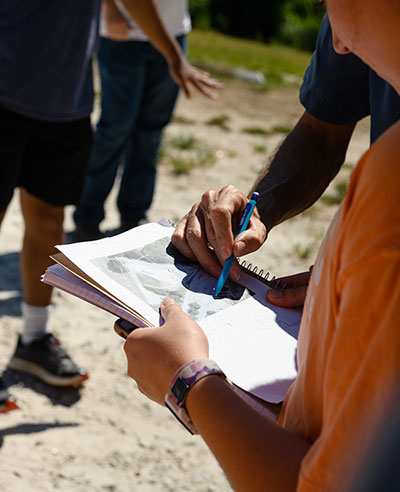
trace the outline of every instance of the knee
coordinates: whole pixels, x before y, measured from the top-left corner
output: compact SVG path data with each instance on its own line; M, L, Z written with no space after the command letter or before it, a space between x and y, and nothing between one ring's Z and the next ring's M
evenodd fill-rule
M28 234L35 237L40 241L42 240L46 242L49 241L59 242L63 236L64 208L43 204L42 206L38 207L25 217L25 229Z

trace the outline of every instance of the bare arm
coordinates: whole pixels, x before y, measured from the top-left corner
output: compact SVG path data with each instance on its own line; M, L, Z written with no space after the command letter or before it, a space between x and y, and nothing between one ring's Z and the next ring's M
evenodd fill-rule
M223 86L215 80L210 78L208 74L197 69L187 62L176 40L168 31L165 26L158 9L153 0L121 0L124 6L128 12L146 34L150 41L165 57L169 65L171 75L183 91L187 97L190 97L190 87L194 86L200 93L212 99L216 97L207 89L219 89Z
M332 125L319 120L305 112L293 130L286 138L270 165L265 170L252 189L260 193L255 212L247 230L234 240L234 229L239 220L247 199L241 191L232 186L227 186L218 191L211 190L203 194L202 199L184 216L172 238L175 245L183 254L197 261L210 273L218 277L224 260L232 254L242 256L257 250L266 240L268 232L272 227L301 212L314 203L337 173L344 160L348 144L355 125ZM231 271L231 276L235 281L241 273L238 265L234 264ZM212 245L217 257L211 254L208 245Z
M192 419L203 438L219 462L235 491L253 492L266 491L295 491L302 459L310 448L310 444L298 436L287 431L261 415L235 394L226 382L218 376L211 376L199 381L189 392L186 404Z
M276 225L300 213L309 207L320 197L339 170L344 161L348 145L355 125L333 125L314 118L311 114L305 111L296 126L284 141L270 165L256 182L253 188L261 194L258 200L258 208L262 221L266 226L268 231Z
M248 492L257 491L295 491L301 462L311 445L300 437L287 431L259 413L238 396L226 382L218 376L208 376L194 385L190 391L186 403L187 409L198 430L220 463L232 484L235 490ZM168 300L161 305L161 313L166 322L161 327L137 329L131 333L126 342L125 349L128 361L128 374L136 380L140 390L147 396L162 405L165 393L169 390L169 385L175 371L188 361L198 358L208 358L208 345L206 336L197 324L186 315L174 301Z

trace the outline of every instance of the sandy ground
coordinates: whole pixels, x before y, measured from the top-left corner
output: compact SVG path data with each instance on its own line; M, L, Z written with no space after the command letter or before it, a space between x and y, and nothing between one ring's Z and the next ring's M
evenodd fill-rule
M0 490L7 492L44 492L57 490L64 492L126 492L130 491L223 492L231 489L217 463L199 437L191 437L165 409L150 402L138 392L134 382L127 377L121 339L112 332L114 317L66 294L55 292L53 330L79 363L90 371L90 378L81 390L60 390L49 387L33 378L6 370L7 363L13 351L21 324L20 302L22 297L18 263L23 227L16 193L2 228L0 248L0 360L5 379L21 408L0 417ZM249 90L238 82L227 85L216 102L208 101L196 95L190 100L179 99L176 121L168 129L165 140L193 136L216 157L213 166L194 169L187 175L175 175L166 157L160 165L156 194L149 218L155 221L165 217L177 221L200 196L202 191L232 183L247 192L267 158L284 137L279 131L268 135L244 133L243 129L256 128L267 131L279 126L291 127L302 112L295 87L265 93ZM313 210L276 228L265 246L251 259L277 275L299 272L312 264L321 238L337 206L328 206L318 202ZM346 162L353 165L368 145L368 124L364 121L355 132ZM107 217L103 225L105 230L119 226L114 190L107 203ZM224 117L227 129L207 124L210 119ZM65 223L66 232L72 229L71 212L68 208ZM342 175L347 179L351 166L347 166Z

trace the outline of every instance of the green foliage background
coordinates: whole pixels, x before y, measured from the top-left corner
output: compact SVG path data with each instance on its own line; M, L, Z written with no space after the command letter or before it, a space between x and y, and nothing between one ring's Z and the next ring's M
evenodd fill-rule
M319 27L324 11L316 0L249 0L245 2L237 0L189 0L190 9L193 25L201 29L213 29L229 35L266 42L277 41L302 49L312 51L315 45Z

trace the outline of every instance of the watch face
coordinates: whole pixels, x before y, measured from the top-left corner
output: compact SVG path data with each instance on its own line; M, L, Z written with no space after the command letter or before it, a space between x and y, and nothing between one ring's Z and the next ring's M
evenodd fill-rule
M175 383L171 389L177 398L179 402L183 401L187 392L189 388L189 386L182 377L178 377Z

